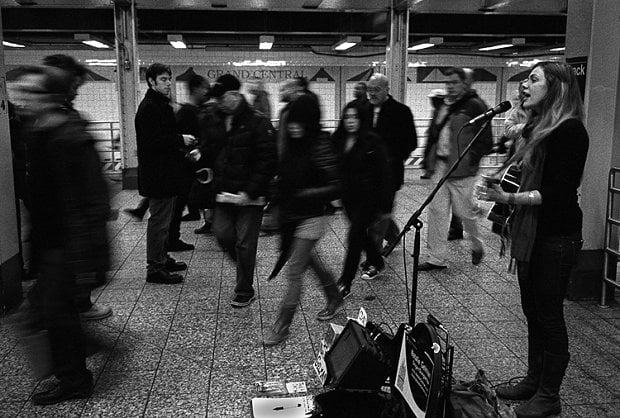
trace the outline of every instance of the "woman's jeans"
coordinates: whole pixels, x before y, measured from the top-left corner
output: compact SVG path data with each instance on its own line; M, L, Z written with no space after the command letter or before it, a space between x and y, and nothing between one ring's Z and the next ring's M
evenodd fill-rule
M575 263L583 242L579 233L570 236L560 237L540 237L536 240L529 263L518 262L518 276L521 293L522 308L526 317L531 341L536 341L539 349L558 355L569 355L567 330L563 310L563 303L572 269Z
M338 296L333 275L326 269L316 255L314 248L318 240L294 238L290 250L290 257L288 261L287 288L280 309L277 321L274 327L274 331L279 332L288 330L300 301L303 284L303 278L308 266L315 272L324 291L328 299L335 298Z

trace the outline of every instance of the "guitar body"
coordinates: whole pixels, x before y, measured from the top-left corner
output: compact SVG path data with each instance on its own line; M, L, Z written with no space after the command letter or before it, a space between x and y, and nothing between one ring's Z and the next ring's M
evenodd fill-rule
M512 207L508 204L496 202L488 213L487 218L493 223L492 228L492 232L503 235L512 212ZM520 170L514 165L510 165L500 180L500 186L502 190L508 193L515 193L519 190L520 184Z

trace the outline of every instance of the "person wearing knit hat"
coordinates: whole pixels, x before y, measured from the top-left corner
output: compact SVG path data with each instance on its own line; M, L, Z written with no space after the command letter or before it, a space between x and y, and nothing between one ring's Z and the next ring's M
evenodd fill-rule
M215 153L213 189L216 194L216 201L212 229L221 247L236 264L236 284L231 302L231 306L239 308L250 305L255 298L253 283L258 240L263 212L270 180L275 175L277 160L274 132L270 120L253 110L239 90L241 84L237 78L229 74L224 74L218 78L212 89L212 95L217 98L217 109L210 121L211 142L221 144Z

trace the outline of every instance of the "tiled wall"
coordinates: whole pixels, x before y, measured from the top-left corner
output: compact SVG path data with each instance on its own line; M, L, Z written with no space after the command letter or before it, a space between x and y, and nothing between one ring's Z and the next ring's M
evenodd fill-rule
M342 105L353 99L353 88L356 82L346 81L351 77L370 68L380 68L369 58L363 59L326 56L300 52L288 53L247 51L241 52L193 50L176 50L166 46L159 47L140 46L140 65L147 65L156 61L168 63L172 66L176 76L190 67L194 67L197 73L207 77L216 75L209 68L240 70L245 69L252 73L258 69L273 70L275 67L246 65L234 65L247 61L285 61L286 68L290 68L296 71L305 71L304 75L310 76L319 68L325 68L336 81L319 81L311 83L310 88L320 96L323 119L333 120L339 118L340 114L338 104ZM81 88L76 103L76 108L93 120L118 120L118 109L114 67L103 67L93 66L88 68L112 81L105 82L89 82ZM82 62L92 58L107 59L114 58L114 51L93 51L87 50L65 51L36 51L27 49L23 51L7 50L5 56L8 69L21 65L38 63L44 54L63 53L72 55ZM431 109L427 95L432 89L443 88L443 83L422 83L408 82L406 100L417 120L430 117ZM455 65L473 67L482 67L500 76L499 68L505 66L504 60L478 57L424 56L426 65L441 66ZM279 89L285 80L281 77L273 79L269 78L265 80L265 86L270 96L273 118L277 118L283 104L279 102ZM499 83L485 82L476 84L475 87L485 102L491 106L495 104ZM181 103L187 100L188 93L184 83L177 82L175 86L176 100ZM511 98L516 90L517 83L507 83L503 97ZM523 68L504 68L504 78L523 70ZM415 80L415 68L409 68L409 75L410 80ZM345 84L344 97L339 97L341 84ZM140 85L141 97L146 90L146 83ZM9 81L9 92L12 85Z

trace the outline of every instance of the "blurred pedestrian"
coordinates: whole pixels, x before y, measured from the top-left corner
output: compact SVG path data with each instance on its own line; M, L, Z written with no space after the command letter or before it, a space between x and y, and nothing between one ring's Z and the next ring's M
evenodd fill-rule
M320 110L316 101L308 95L302 95L291 104L287 117L283 156L280 162L278 187L281 221L281 257L288 260L287 288L279 309L277 319L266 335L263 342L268 346L279 344L291 335L289 329L300 301L304 275L308 267L312 268L318 277L327 301L325 308L317 313L317 319L325 321L334 317L343 301L332 275L316 257L315 246L324 234L327 226L325 211L326 204L339 196L341 187L335 150L328 133L320 130Z

